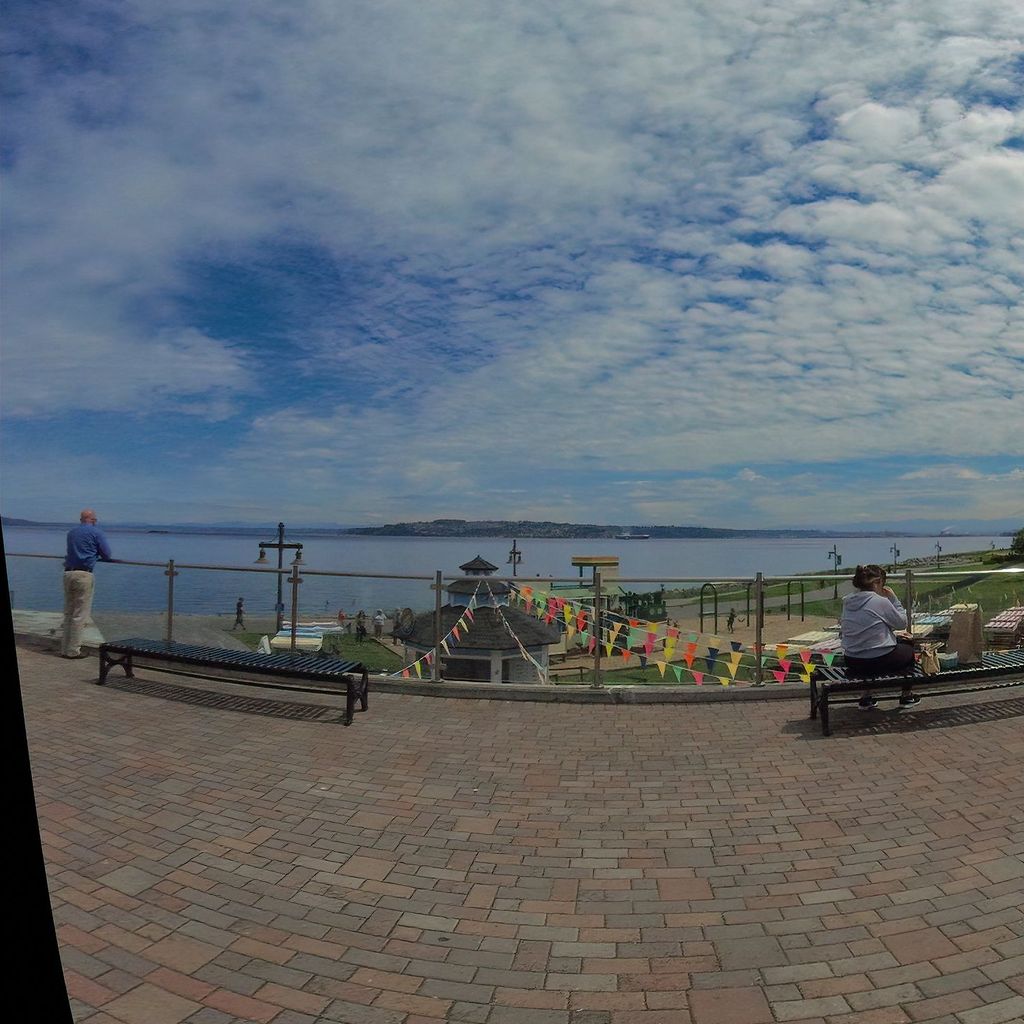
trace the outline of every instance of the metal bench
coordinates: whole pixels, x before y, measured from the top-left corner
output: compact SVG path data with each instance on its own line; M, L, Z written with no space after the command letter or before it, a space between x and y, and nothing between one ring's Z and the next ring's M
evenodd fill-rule
M360 712L368 711L368 671L362 663L310 654L296 654L281 652L268 654L140 638L131 638L119 641L102 643L99 648L99 674L96 685L105 685L110 670L115 666L122 667L127 677L134 678L134 661L139 659L206 668L237 671L241 673L267 675L310 681L314 680L344 684L346 693L346 702L343 723L346 727L352 723L357 698Z
M879 700L898 699L909 679L916 692L926 687L929 695L939 696L997 689L1024 684L1024 649L998 652L984 652L981 666L956 668L925 676L917 666L912 672L899 675L856 677L847 674L844 668L836 666L816 666L810 682L810 719L820 717L823 736L831 735L828 703L833 695L856 694L871 690ZM854 703L855 697L844 698L833 703ZM1019 673L1019 678L1008 680L1002 677Z

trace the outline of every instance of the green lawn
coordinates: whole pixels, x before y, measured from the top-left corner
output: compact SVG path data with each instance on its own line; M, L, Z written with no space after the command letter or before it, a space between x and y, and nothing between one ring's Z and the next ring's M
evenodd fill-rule
M340 639L340 653L336 655L344 659L362 662L370 672L391 672L403 667L403 662L397 654L369 638L360 643L354 636L343 635ZM256 650L265 633L253 633L239 632L232 634L252 650Z

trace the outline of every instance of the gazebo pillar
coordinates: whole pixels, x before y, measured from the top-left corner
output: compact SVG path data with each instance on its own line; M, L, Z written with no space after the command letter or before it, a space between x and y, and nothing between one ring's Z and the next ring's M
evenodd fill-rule
M490 654L490 679L491 683L502 684L502 671L503 663L502 652L499 650L492 650Z

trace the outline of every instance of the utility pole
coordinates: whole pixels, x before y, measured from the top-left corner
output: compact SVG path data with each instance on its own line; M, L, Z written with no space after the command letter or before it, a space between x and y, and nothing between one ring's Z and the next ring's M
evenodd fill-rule
M940 567L940 557L942 550L941 544L937 541L935 545L936 557L936 568L939 569Z
M895 543L891 546L890 551L893 557L892 566L893 571L895 571L897 567L897 563L901 553Z

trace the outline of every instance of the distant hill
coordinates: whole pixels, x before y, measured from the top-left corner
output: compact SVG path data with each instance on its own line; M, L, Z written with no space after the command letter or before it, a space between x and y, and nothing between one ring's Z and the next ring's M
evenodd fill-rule
M390 524L379 526L350 528L339 532L349 535L416 537L483 537L566 538L575 539L598 538L613 538L625 532L641 533L653 538L753 538L757 537L796 538L833 537L845 535L815 530L747 530L692 526L635 526L583 524L543 521L524 521L439 519L437 520ZM898 536L894 532L859 535Z

